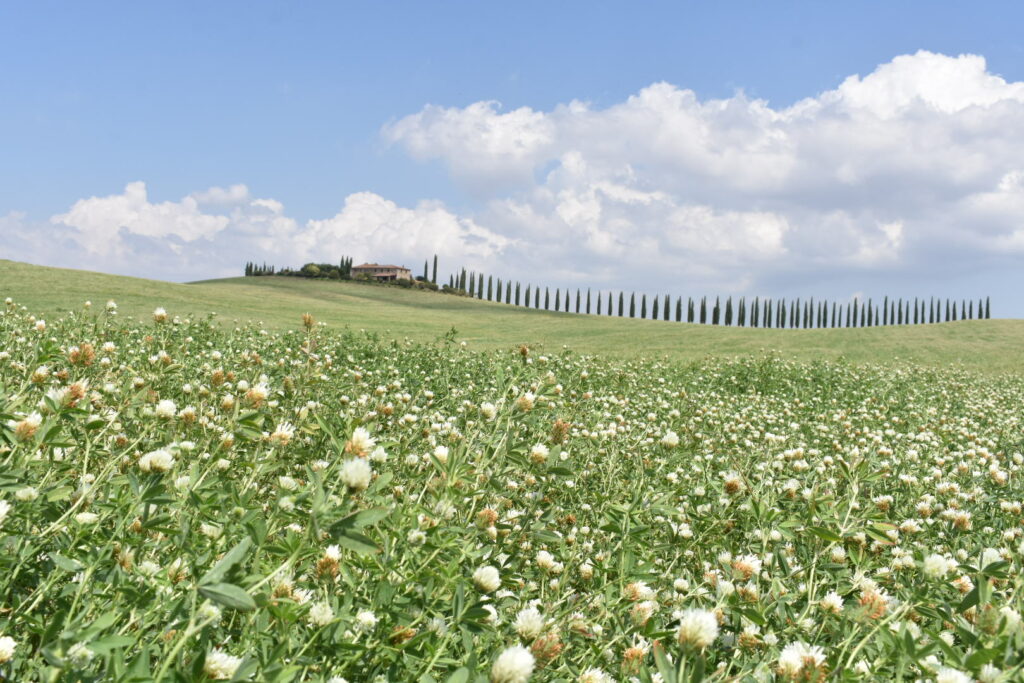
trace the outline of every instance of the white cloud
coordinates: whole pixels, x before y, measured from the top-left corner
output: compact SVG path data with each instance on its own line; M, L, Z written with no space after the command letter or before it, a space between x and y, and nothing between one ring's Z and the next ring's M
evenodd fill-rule
M500 259L500 253L514 241L491 232L468 218L456 216L437 201L426 201L407 209L371 192L350 194L337 216L302 224L286 214L284 204L271 198L253 198L245 185L196 191L178 201L150 202L144 182L131 182L121 194L78 200L67 212L53 216L48 223L33 223L17 212L0 217L0 256L26 261L177 280L239 275L245 261L267 262L279 266L299 266L308 261L333 262L344 255L359 259L398 261L419 272L418 265L435 254L443 255L449 266L479 264Z
M467 267L545 284L682 291L770 291L778 283L803 287L824 277L877 286L907 275L945 283L956 273L1020 270L1024 244L1024 84L993 75L980 55L945 56L924 51L898 57L867 74L848 76L833 89L780 108L739 93L729 98L701 100L693 91L667 83L653 84L605 109L573 100L543 112L526 107L507 110L490 100L459 108L430 105L383 128L382 136L420 161L439 161L467 196L462 212L428 199L407 207L366 191L348 195L335 216L299 222L276 198L254 197L245 184L209 188L173 201L151 201L144 182L131 183L119 194L81 200L43 225L13 214L0 218L0 231L19 238L2 242L0 254L17 254L44 248L79 266L181 279L237 274L246 259L298 266L308 260L334 260L341 256L403 263L414 268L437 252L447 268Z
M1024 200L1018 176L1024 151L1024 83L1009 82L989 72L982 56L952 57L923 51L898 57L865 76L850 76L832 90L779 109L740 93L722 100L702 100L693 92L664 82L650 85L624 101L601 110L574 101L545 112L522 108L505 113L495 102L480 102L461 109L429 106L384 128L384 136L420 160L442 160L455 180L486 203L475 219L521 242L539 260L592 264L576 270L639 286L673 277L678 281L744 284L796 272L941 271L940 252L966 263L997 251L1024 247Z

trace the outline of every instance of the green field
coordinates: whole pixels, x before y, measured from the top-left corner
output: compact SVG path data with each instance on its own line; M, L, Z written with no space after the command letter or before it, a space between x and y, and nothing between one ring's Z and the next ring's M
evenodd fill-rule
M148 315L156 305L164 307L173 315L218 313L223 321L259 320L275 330L298 327L302 313L308 312L335 329L365 329L389 337L431 341L456 328L458 338L481 350L526 343L552 350L567 345L577 351L618 357L639 356L692 360L710 356L738 356L772 350L796 359L845 359L857 363L911 362L936 366L958 365L988 372L1016 372L1024 360L1024 320L965 321L932 325L825 330L745 329L545 312L438 294L362 284L285 278L235 278L191 284L180 284L45 267L0 260L0 296L9 296L38 314L51 315L79 307L87 299L101 306L108 298L116 300L123 315Z

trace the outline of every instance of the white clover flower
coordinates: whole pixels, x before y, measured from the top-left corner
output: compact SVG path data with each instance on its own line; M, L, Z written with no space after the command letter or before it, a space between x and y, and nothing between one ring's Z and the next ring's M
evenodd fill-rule
M577 683L616 683L614 677L599 668L589 668L581 673L577 678Z
M950 571L955 568L956 564L944 556L936 554L932 554L925 558L922 565L923 572L927 577L935 579L941 579Z
M350 488L358 491L365 490L370 484L373 472L369 462L361 458L352 458L344 461L341 466L339 474L343 483Z
M478 568L473 575L473 579L474 583L479 590L485 593L490 593L500 588L501 582L500 575L498 569L492 566L484 566Z
M163 473L168 471L173 468L175 461L171 453L166 450L161 449L144 454L139 460L138 465L140 470L147 473L153 472L158 473Z
M534 607L527 607L518 612L513 623L513 628L524 640L531 641L540 635L544 628L545 624L545 620L539 611Z
M815 669L823 665L825 661L824 651L819 646L812 646L799 641L787 645L783 650L778 659L778 669L784 676L795 677L807 668Z
M13 659L18 644L11 636L4 635L0 637L0 664L8 662Z
M204 620L208 620L213 624L219 624L222 617L222 612L217 606L207 602L200 607L198 611L198 616Z
M30 502L36 500L39 495L39 491L34 487L28 486L18 490L15 494L15 498L19 501L24 502Z
M677 632L677 638L680 644L697 649L703 649L712 644L719 634L719 625L715 613L707 610L699 609L687 609L681 615L679 628Z
M167 321L168 315L165 309L161 307L157 307L153 312L153 318L155 322L162 323Z
M88 666L95 657L96 653L90 649L83 643L79 642L71 646L68 650L66 656L68 661L74 669L82 669Z
M547 461L549 454L549 449L543 444L538 443L532 447L529 455L531 461L535 464L542 464Z
M956 669L949 667L941 667L936 673L935 683L973 683L972 677Z
M333 610L329 604L325 602L315 603L310 609L308 616L308 620L311 625L319 627L325 626L331 623L334 618L334 614Z
M532 674L535 666L535 659L528 649L520 645L515 645L504 650L495 661L492 667L490 677L491 683L526 683Z
M159 401L153 413L159 418L168 419L174 418L177 414L177 407L174 401L169 399L164 399Z
M372 610L360 610L356 616L355 621L357 629L361 631L370 631L377 625L378 619Z
M88 512L80 512L75 517L77 523L84 525L90 525L96 523L100 517L96 513Z
M680 437L673 431L670 430L665 433L661 439L661 444L668 448L674 448L680 444Z
M216 647L208 653L205 660L203 670L206 676L215 680L229 680L234 676L239 667L242 662L242 658L228 654Z

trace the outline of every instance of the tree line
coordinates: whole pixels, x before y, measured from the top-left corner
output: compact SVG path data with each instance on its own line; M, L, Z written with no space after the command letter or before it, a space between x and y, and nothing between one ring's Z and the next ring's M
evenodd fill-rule
M882 301L854 299L844 303L814 298L727 297L699 298L664 295L653 295L606 291L554 288L537 286L504 280L465 269L449 276L448 284L437 287L438 258L435 253L432 264L425 259L422 275L416 277L417 285L479 299L540 310L583 314L745 327L805 329L930 324L967 319L987 319L991 317L990 298L968 299L883 297ZM338 264L308 263L297 270L250 262L245 265L245 276L277 275L352 280L352 257L342 257ZM388 283L411 287L407 280Z
M966 319L987 319L991 317L990 298L958 300L938 297L905 299L885 297L880 301L855 299L845 303L812 298L726 297L700 298L660 295L649 296L622 292L562 289L543 287L508 281L464 270L450 277L448 286L478 299L541 310L729 326L775 328L828 328L928 324Z

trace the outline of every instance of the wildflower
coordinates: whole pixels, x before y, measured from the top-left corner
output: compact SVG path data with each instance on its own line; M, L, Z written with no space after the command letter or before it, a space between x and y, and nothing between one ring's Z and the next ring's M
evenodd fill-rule
M932 554L925 558L922 565L922 570L927 577L935 579L941 579L950 571L956 567L956 563L943 556L936 554Z
M198 614L201 619L206 620L213 624L219 624L222 617L222 612L217 606L210 603L205 603L198 609Z
M795 679L799 676L812 681L816 672L823 672L823 666L826 660L823 650L817 646L813 646L800 642L793 642L784 648L778 659L778 670L781 676Z
M163 399L158 402L154 412L157 417L165 419L172 419L177 413L177 407L174 401L169 399Z
M843 606L843 598L833 591L827 594L819 603L821 609L828 613L837 614L841 613Z
M490 677L491 683L526 683L532 674L535 666L535 658L526 648L520 645L515 645L504 650L495 661L492 667Z
M113 300L108 300L106 303L105 308L108 313L112 314L116 313L118 307L117 303Z
M535 607L529 607L519 611L513 623L513 628L524 640L531 641L541 634L545 624L544 618Z
M158 323L165 323L168 319L168 315L165 309L161 307L157 307L153 312L153 320Z
M500 588L501 583L499 570L492 566L484 566L479 568L474 572L473 577L474 583L478 589L485 593L490 593Z
M674 448L679 445L680 441L679 436L674 431L668 430L661 439L661 445L667 448Z
M356 626L359 631L370 631L377 625L378 619L373 611L363 610L356 614Z
M11 637L5 635L0 637L0 664L8 662L13 658L18 643Z
M308 620L311 625L319 627L325 626L331 623L334 618L334 614L333 610L329 604L325 602L315 604L309 609Z
M935 679L935 683L972 683L973 679L972 677L956 669L949 667L943 667L938 670Z
M28 415L19 421L10 420L7 425L14 430L15 437L20 441L26 441L34 437L42 421L42 416L37 412L33 412Z
M282 447L287 445L293 437L296 428L289 422L286 421L278 424L275 430L269 437L271 444Z
M96 653L90 649L82 642L72 645L67 652L67 659L74 669L82 669L88 666L95 657Z
M161 449L147 453L139 459L138 464L140 470L147 473L152 472L161 473L169 471L174 465L175 461L170 452Z
M205 660L203 670L206 676L215 680L228 680L233 677L242 662L242 658L231 655L224 652L217 647L208 653Z
M480 412L484 419L489 420L493 420L496 415L496 407L491 403L486 402L480 405Z
M544 444L535 444L530 451L530 460L535 464L542 464L546 462L549 454L549 450Z
M39 495L39 491L35 487L29 486L18 490L15 494L16 499L23 502L30 502L36 500Z
M701 650L709 646L719 635L719 625L716 615L711 611L700 609L687 609L681 614L680 625L676 635L680 644Z
M373 474L371 466L367 461L360 458L351 458L342 463L339 474L343 483L351 489L359 491L365 490L369 485Z
M75 518L78 523L84 525L88 525L96 523L100 517L97 514L89 512L82 512L77 514Z
M589 668L580 674L577 679L577 683L615 683L615 679L609 674L598 668Z
M362 427L357 427L353 432L351 437L345 446L345 452L361 457L367 456L376 444L376 440L372 437L366 429Z

